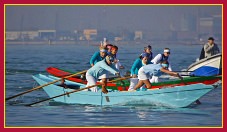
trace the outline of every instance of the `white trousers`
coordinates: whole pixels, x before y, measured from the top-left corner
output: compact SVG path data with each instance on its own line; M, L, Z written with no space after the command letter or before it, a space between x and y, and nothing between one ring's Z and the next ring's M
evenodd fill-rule
M106 78L108 78L109 74L107 71L106 74L101 74L103 75L99 76L99 79Z
M146 74L145 73L143 67L141 67L138 72L138 79L141 80L145 80L150 79L150 76Z
M86 75L87 83L86 87L94 85L96 85L97 79L96 79L87 72ZM93 92L97 92L98 91L98 87L96 86L89 89ZM86 91L88 90L83 90Z
M139 78L131 78L130 81L130 85L128 91L134 90L132 89L135 87L139 80L137 79Z
M155 81L155 83L159 82L159 77L157 76L152 76L152 78L148 80L152 83L154 83Z
M138 78L131 78L130 81L130 85L128 91L130 91L134 90L134 88L137 84L139 80ZM140 87L141 91L144 87L145 89L145 83L144 85Z
M123 77L120 71L120 67L122 66L120 62L119 63L119 59L115 64L115 68L119 70L120 76Z

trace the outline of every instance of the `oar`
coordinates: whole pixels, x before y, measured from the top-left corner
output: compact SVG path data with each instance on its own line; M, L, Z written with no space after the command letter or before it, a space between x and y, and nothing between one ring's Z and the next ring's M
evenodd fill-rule
M178 78L186 85L188 84L183 80L183 77L180 77L182 76L178 74Z
M174 72L195 72L193 71L171 71Z
M62 96L71 94L72 93L81 91L87 89L100 85L102 84L97 84L95 85L94 85L83 88L76 90L72 90L74 91L69 92L59 95L49 98L36 102L30 104L24 105L27 106L31 106L35 104L43 102L49 100ZM110 81L107 83L110 83L123 80L131 78L131 76L127 76L129 77L125 77Z
M40 89L41 88L49 85L57 82L63 80L61 79L57 80L56 80L52 82L42 85L39 86L26 91L13 96L9 97L5 99L7 101L8 100L19 96L33 91L36 90ZM85 73L87 70L86 70L79 72L68 76L62 77L66 79L67 78L69 78L79 74Z

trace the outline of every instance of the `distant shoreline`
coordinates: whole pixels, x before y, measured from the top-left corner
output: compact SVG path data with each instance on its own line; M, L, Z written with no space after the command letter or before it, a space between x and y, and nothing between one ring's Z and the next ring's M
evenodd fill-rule
M114 41L111 44L117 45L122 44L128 44L132 43L141 44L168 44L166 43L171 44L172 43L176 44L193 45L204 45L205 43L206 42L196 41L183 41L181 40L177 41L173 41L165 40L167 41L161 40L163 41L158 40L156 41L116 41L118 42ZM32 44L30 45L35 44L42 44L47 45L47 44L51 45L58 44L82 44L97 45L97 47L100 43L100 41L51 41L53 42L45 41L6 41L6 44ZM217 41L217 42L215 41L216 44L221 45L222 45L221 42Z

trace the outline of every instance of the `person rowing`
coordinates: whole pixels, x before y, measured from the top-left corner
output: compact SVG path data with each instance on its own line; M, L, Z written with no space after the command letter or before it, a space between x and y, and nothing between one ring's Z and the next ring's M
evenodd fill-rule
M90 86L95 85L99 78L100 80L101 78L101 82L100 82L102 86L102 92L106 94L107 92L108 94L107 88L106 90L107 80L108 72L109 72L119 77L120 75L119 70L115 68L114 63L113 65L114 59L115 58L109 55L107 55L104 60L98 62L92 67L87 71L86 76L87 81L87 85L86 87ZM98 88L96 87L94 87L89 89L93 92L97 92L98 90Z
M131 68L131 74L132 78L130 80L130 85L128 91L133 90L134 86L138 83L138 77L137 79L138 71L142 66L149 64L152 64L150 63L152 62L148 61L149 57L149 54L144 52L145 53L143 53L139 56L140 57L136 59L133 64Z
M159 54L155 56L153 60L151 62L154 64L158 64L163 61L165 60L168 61L168 70L171 71L172 71L172 69L170 63L170 56L169 58L170 54L170 49L168 48L164 48L164 50L163 54ZM152 76L152 78L150 80L151 83L156 82L158 82L159 77L155 76Z
M102 60L106 57L107 53L107 48L101 44L99 48L100 51L95 52L91 58L90 61L90 65L93 66L98 62Z
M149 63L153 58L152 47L153 46L149 45L145 47L144 48L144 52L142 53L147 53L148 55L148 59ZM142 55L142 54L141 53L141 55Z
M92 68L97 62L98 62L102 60L106 57L107 53L107 49L106 46L103 46L102 41L99 48L100 51L95 52L92 56L90 60L90 64ZM85 80L85 75L86 73L82 74L81 74L80 78L84 80Z
M169 71L168 68L169 64L167 60L165 60L163 61L158 64L149 64L144 66L139 69L138 73L138 77L139 81L136 85L131 91L134 90L136 90L145 84L147 89L151 89L152 87L152 85L150 81L148 80L153 76L155 76L159 77L160 76L164 73L166 73L172 76L174 76L178 77L182 80L183 78L178 74L180 73Z
M111 48L109 55L113 56L114 58L115 67L119 70L120 69L124 69L124 65L123 67L117 57L118 47L115 45L114 44Z

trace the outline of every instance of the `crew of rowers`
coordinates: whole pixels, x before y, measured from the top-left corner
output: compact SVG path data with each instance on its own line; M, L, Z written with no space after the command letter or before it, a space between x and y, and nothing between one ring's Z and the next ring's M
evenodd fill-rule
M159 54L153 58L152 48L149 44L147 47L144 47L144 52L136 59L131 68L131 74L130 85L128 91L133 91L138 89L139 88L144 88L144 84L148 90L152 87L151 83L156 82L158 82L158 78L162 73L166 73L172 76L174 76L178 77L181 79L183 78L176 72L172 72L171 66L169 60L170 50L169 48L165 48L163 54ZM106 89L108 74L111 73L117 76L117 77L121 77L119 70L125 68L121 64L117 58L118 47L114 45L110 44L108 44L106 39L105 38L103 43L102 41L99 48L99 51L95 52L91 58L90 61L91 68L86 72L87 87L93 85L95 85L99 78L100 80L101 78L102 92L104 93L108 93L108 90ZM88 90L95 92L99 91L97 87L93 87Z

